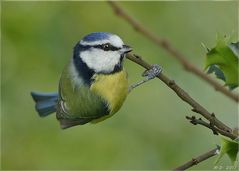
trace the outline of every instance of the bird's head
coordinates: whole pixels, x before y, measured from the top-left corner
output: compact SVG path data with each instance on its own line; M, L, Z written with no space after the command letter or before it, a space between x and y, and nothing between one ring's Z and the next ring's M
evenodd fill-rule
M75 46L74 51L74 58L77 58L83 62L88 68L92 70L96 73L103 73L105 74L114 72L121 69L122 67L122 62L124 57L126 53L132 51L132 48L124 44L120 37L114 34L106 32L96 32L90 34L86 36Z

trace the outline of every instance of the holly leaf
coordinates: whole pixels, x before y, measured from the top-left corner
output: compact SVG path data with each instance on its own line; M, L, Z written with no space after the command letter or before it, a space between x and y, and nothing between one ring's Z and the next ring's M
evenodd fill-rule
M225 77L223 73L217 65L212 65L210 66L209 67L209 68L207 72L208 74L215 73L215 74L217 78L222 80L225 81Z
M229 47L233 52L238 59L239 57L239 42L235 42L237 43L231 43L230 42Z
M218 158L216 159L216 163L218 163L221 158L226 154L228 155L233 165L234 165L237 158L237 156L239 148L239 142L235 140L232 140L224 136L221 136L221 146Z
M218 78L226 82L224 83L231 88L239 87L238 86L238 73L239 69L238 65L239 61L239 42L235 43L227 43L227 41L223 38L219 36L215 47L211 49L208 49L208 51L206 55L206 68L208 68L208 73L212 73L214 72L217 77Z

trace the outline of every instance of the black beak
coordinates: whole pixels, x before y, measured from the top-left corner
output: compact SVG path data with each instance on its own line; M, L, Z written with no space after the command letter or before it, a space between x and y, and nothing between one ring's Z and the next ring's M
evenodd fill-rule
M123 45L122 50L121 48L122 53L126 54L127 53L131 52L133 50L130 46L126 45Z

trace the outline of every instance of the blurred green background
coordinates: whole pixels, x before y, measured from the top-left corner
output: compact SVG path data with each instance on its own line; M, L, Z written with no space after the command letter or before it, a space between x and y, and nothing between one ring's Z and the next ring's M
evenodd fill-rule
M171 169L200 154L214 147L219 141L219 137L215 136L208 130L200 126L193 126L185 119L185 115L192 114L188 105L180 100L171 90L158 80L154 80L134 90L128 97L120 111L113 117L101 123L74 127L66 130L61 130L54 114L43 119L38 116L34 109L34 103L30 96L30 91L35 90L46 92L56 91L60 75L64 66L71 57L73 46L85 35L91 32L106 31L118 34L125 42L133 47L135 53L140 54L150 63L157 63L163 66L165 74L172 78L191 95L210 111L215 112L218 117L233 128L237 125L238 115L236 103L216 91L208 84L191 74L183 70L181 65L166 52L137 32L123 20L117 17L106 2L68 2L2 2L1 15L2 32L1 77L2 98L1 133L1 161L2 169L6 170L63 169L148 169ZM205 49L201 46L201 42L210 47L214 47L217 33L233 35L235 41L238 35L238 21L237 14L238 2L121 2L120 4L132 15L158 35L167 39L178 49L187 56L188 60L203 69L205 57ZM125 66L128 70L130 82L135 83L141 79L140 75L144 70L126 59ZM195 169L213 169L213 163L215 159L210 159L192 168ZM225 157L219 165L230 165L229 159Z

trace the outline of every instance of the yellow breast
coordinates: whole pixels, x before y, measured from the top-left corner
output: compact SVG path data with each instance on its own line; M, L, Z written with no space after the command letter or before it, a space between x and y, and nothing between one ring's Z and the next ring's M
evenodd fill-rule
M122 70L122 71L112 74L104 75L106 74L98 74L94 75L94 79L95 79L94 83L91 85L90 89L104 99L108 104L110 110L110 114L114 114L115 113L119 110L127 96L128 92L128 83L127 74L125 70Z

